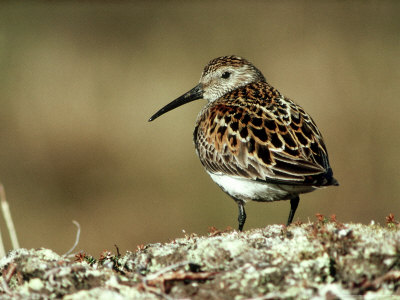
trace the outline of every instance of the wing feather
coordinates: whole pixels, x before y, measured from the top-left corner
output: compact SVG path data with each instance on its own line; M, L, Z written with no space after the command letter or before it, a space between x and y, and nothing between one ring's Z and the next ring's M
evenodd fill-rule
M267 83L260 83L256 86L244 87L241 91L229 94L204 108L197 121L194 137L197 153L202 163L208 172L218 174L222 173L257 180L290 184L303 184L322 185L327 184L326 176L330 171L327 152L321 134L310 116L299 106L290 100L281 96L276 90L274 95ZM263 95L265 99L252 95L254 88L261 89L256 96Z

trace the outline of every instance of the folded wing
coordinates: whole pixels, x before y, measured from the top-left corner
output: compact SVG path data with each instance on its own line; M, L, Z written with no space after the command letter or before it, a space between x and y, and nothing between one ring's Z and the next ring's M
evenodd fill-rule
M303 109L288 99L282 97L258 103L253 103L248 107L241 106L243 94L238 96L236 92L236 95L228 95L223 99L208 107L198 121L194 134L197 153L206 170L215 174L223 173L261 181L298 185L314 185L318 186L334 184L327 153L321 134L311 118L305 113Z

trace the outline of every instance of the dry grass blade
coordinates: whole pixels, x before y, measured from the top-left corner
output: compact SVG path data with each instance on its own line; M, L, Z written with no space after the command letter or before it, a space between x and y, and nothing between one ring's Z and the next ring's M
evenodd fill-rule
M1 232L0 230L0 258L4 257L6 254L6 253L3 242Z
M80 224L76 221L74 220L72 221L75 226L76 224L77 230L76 239L74 244L69 251L68 251L62 256L67 256L71 254L77 246L79 242L81 229Z
M10 209L9 210L9 205L6 199L5 190L3 184L0 183L0 198L2 211L8 230L13 249L17 249L20 248L14 224L12 220Z

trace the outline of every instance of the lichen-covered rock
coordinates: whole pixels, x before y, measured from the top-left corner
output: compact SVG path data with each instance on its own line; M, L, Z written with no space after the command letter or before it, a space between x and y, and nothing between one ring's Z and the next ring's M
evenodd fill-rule
M366 300L390 295L400 297L400 226L383 227L376 225L346 224L321 219L316 223L296 224L289 227L278 225L241 232L233 231L221 232L214 230L207 236L190 235L165 244L152 244L138 247L136 253L128 252L123 256L106 252L97 260L83 253L77 254L74 259L62 257L47 249L30 250L22 249L13 251L0 261L0 270L3 274L0 289L2 299L35 298L96 299L175 299L179 298L198 299L246 299L250 298L265 299L333 299L337 298L356 299L362 294Z

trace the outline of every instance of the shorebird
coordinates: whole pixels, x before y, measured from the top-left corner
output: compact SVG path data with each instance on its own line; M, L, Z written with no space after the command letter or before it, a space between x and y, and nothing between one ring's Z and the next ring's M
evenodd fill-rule
M235 200L239 207L238 228L241 232L246 221L245 203L249 201L268 202L282 200L290 200L290 210L287 222L287 227L292 221L299 202L299 194L311 192L319 188L338 184L329 163L327 150L320 132L312 118L301 107L285 96L267 82L264 75L251 63L240 56L222 56L212 60L205 66L199 83L192 89L157 111L148 121L152 121L163 114L186 103L199 99L206 99L207 103L198 114L194 132L194 142L197 154L206 171L221 188Z

